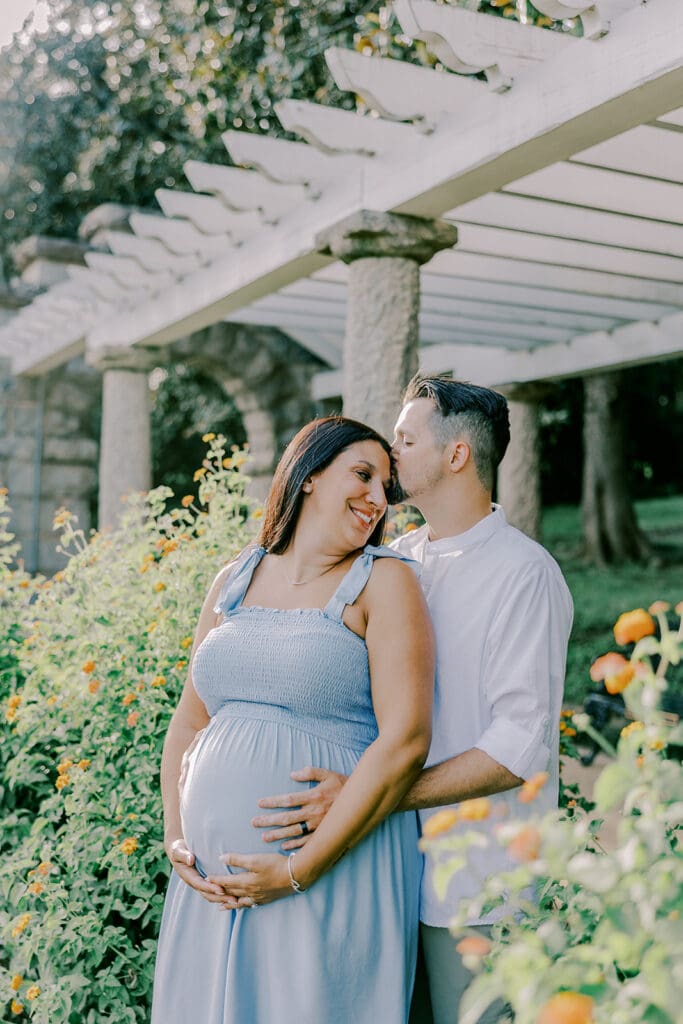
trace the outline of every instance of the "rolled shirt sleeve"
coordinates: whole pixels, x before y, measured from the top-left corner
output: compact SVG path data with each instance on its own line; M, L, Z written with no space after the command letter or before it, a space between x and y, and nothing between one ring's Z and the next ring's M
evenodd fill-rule
M538 772L547 770L551 757L557 749L559 721L564 682L567 639L571 628L572 606L568 590L560 573L553 564L534 563L510 581L510 588L503 603L492 615L484 658L485 697L491 716L489 724L474 745L518 777L527 779Z

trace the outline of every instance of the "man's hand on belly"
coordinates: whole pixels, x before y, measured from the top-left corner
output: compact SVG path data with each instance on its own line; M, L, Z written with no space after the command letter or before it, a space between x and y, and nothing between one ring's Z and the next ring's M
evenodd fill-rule
M258 801L258 807L266 809L276 809L274 813L259 815L252 819L252 825L256 828L267 828L262 837L264 842L282 842L282 850L294 850L306 844L311 835L320 824L341 791L347 776L323 768L308 767L291 773L291 777L298 782L317 782L316 786L291 793L263 798Z
M236 909L238 905L238 900L227 895L222 887L204 878L196 868L194 854L189 850L183 838L179 838L172 842L166 852L175 871L185 883L196 891L209 902L217 903L231 909Z

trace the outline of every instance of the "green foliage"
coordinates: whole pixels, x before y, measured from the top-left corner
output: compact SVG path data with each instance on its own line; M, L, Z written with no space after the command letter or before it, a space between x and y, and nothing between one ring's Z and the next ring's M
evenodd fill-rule
M595 679L626 668L624 698L634 721L622 731L615 758L605 769L595 785L596 816L623 807L615 849L605 852L595 839L597 821L579 809L552 813L531 822L500 824L496 837L519 865L514 871L488 880L481 897L460 910L452 926L459 931L470 917L502 904L504 891L509 895L505 918L495 926L493 946L471 950L467 965L479 972L461 1006L460 1024L473 1024L491 1001L502 997L512 1006L517 1024L536 1024L545 1007L544 1021L564 1019L549 1012L558 995L576 1008L573 1020L598 1024L640 1024L644 1021L676 1024L683 995L683 920L683 861L679 839L683 822L683 764L666 756L667 745L683 743L683 726L670 729L658 707L670 665L678 663L683 653L683 625L671 630L663 607L657 611L660 639L648 635L655 622L643 612L629 614L629 620L647 624L631 633L636 643L629 662L617 655L610 656L611 669L592 667ZM463 860L469 848L489 841L482 835L456 828L424 845ZM591 730L588 715L574 714L572 721L578 730ZM538 901L529 900L529 886L537 886Z
M168 869L163 849L158 773L163 736L186 675L192 634L203 598L216 572L249 540L254 523L246 517L241 451L225 457L223 438L210 435L211 449L197 475L198 496L167 513L164 509L171 492L163 486L128 506L121 527L86 539L65 509L55 517L68 563L52 580L30 579L23 573L3 570L0 610L3 632L0 666L2 721L0 804L3 826L0 836L0 998L5 1020L15 1019L10 999L38 1024L94 1024L104 1019L142 1024L148 1018L156 940ZM4 495L0 502L0 528L8 521Z

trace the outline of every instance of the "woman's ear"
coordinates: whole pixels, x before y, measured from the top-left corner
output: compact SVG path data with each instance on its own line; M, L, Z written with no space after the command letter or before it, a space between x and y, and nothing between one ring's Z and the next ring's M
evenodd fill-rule
M313 479L309 476L304 482L302 486L302 491L305 493L311 493L313 489Z

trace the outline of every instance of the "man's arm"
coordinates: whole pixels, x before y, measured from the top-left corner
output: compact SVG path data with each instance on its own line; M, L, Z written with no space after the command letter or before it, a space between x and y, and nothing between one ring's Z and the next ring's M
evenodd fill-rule
M399 805L399 811L416 810L454 804L473 798L487 796L520 786L524 780L515 775L484 752L475 747L456 756L422 771L418 778Z

